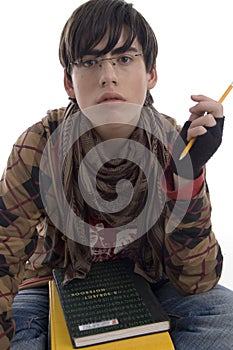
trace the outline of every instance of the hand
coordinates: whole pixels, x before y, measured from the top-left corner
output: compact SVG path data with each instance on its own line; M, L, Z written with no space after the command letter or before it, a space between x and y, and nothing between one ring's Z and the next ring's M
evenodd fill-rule
M198 102L196 105L190 108L191 115L190 116L189 121L191 121L187 134L187 142L192 138L202 135L208 132L208 128L214 127L216 125L219 118L223 118L223 108L221 104L205 96L201 95L191 95L192 100Z
M220 146L222 140L223 126L224 125L223 108L221 104L203 95L192 95L192 100L197 102L197 104L189 109L191 113L189 120L184 125L180 133L180 135L175 142L172 153L172 159L171 157L170 167L173 172L178 175L185 178L197 178L201 173L203 167ZM192 148L186 156L181 160L179 160L180 155L186 145L191 138L196 138ZM193 170L193 175L190 166L192 166Z

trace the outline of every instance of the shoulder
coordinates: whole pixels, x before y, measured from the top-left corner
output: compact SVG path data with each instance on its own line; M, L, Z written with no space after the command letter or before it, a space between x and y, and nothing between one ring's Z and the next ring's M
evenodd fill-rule
M159 113L160 119L162 121L161 124L163 131L165 132L167 144L169 145L173 144L173 143L177 137L179 132L180 132L180 125L178 125L176 119L163 113Z
M66 108L64 107L58 109L48 110L46 116L26 129L20 136L15 144L19 143L24 142L27 140L33 140L42 138L46 140L48 139L55 130L62 122L63 121Z
M34 124L25 131L26 134L28 132L33 133L41 134L45 137L48 138L56 129L62 122L64 120L64 116L66 109L65 107L60 107L62 108L48 110L46 116L44 117L38 122Z
M164 128L165 128L165 130L175 129L177 128L177 123L176 119L164 113L158 111L154 106L150 106L148 110L147 108L146 110L151 112L148 112L153 114L159 124L161 124L161 127Z
M47 115L41 120L41 123L46 131L51 135L54 130L63 122L66 109L67 108L63 107L62 108L50 110L47 111Z
M163 113L160 113L161 117L167 122L170 128L172 128L172 127L176 129L178 128L177 122L176 119Z
M10 158L14 159L19 158L27 163L28 159L32 162L39 160L49 138L55 130L63 121L66 108L58 108L60 109L49 110L44 118L39 121L28 128L19 136L13 147L12 153Z

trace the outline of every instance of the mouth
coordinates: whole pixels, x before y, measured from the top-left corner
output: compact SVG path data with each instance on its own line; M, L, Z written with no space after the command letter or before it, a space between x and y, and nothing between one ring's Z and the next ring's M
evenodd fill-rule
M111 98L113 99L106 99L101 101L100 103L103 103L101 104L106 103L111 103L122 102L124 101L119 99L115 99Z
M106 103L110 103L125 102L125 99L121 96L117 94L109 93L107 93L100 97L99 101L98 99L98 104Z

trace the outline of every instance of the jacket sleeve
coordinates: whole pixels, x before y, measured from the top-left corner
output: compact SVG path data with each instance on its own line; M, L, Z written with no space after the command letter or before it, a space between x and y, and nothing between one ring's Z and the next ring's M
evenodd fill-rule
M204 170L200 177L189 184L178 193L168 188L167 192L169 196L167 204L165 243L165 267L167 275L177 289L184 294L192 294L204 292L213 288L217 283L221 275L223 257L222 256L220 247L211 226L211 206L208 188L206 183Z
M14 146L10 155L6 169L0 182L0 281L0 346L1 350L5 350L9 348L10 341L14 334L14 323L11 319L11 305L15 296L18 291L18 287L23 278L25 263L33 253L36 247L38 238L37 231L37 225L41 221L43 205L39 193L39 161L41 157L42 142L43 138L40 134L27 130L18 140Z
M223 259L220 246L212 229L211 220L211 204L208 187L205 176L205 167L200 177L191 181L184 186L180 186L178 191L174 191L173 175L170 171L168 166L165 171L165 175L161 183L163 190L167 196L165 224L165 256L164 261L166 273L168 277L175 287L183 294L192 294L204 292L213 288L218 282L221 275ZM167 135L168 149L171 150L180 128L174 119L166 116L165 117L169 123L166 123L167 131Z

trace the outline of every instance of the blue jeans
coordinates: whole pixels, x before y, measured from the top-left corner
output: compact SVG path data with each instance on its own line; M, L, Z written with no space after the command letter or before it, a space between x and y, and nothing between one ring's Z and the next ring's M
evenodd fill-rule
M171 319L171 336L176 350L233 350L233 292L230 290L219 285L209 292L201 294L189 296L183 296L176 291L169 281L160 287L155 289L154 292L169 315ZM48 325L49 313L48 288L39 288L22 291L16 296L13 306L13 316L16 322L16 334L11 346L11 350L48 350Z
M233 350L233 291L218 285L210 291L205 293L188 296L184 296L178 293L169 282L162 287L154 291L163 307L171 318L171 328L170 333L176 350Z
M10 348L12 350L49 350L48 343L49 307L49 296L48 287L43 287L41 288L35 288L23 290L18 293L15 298L13 305L13 317L16 322L16 333L13 341Z

